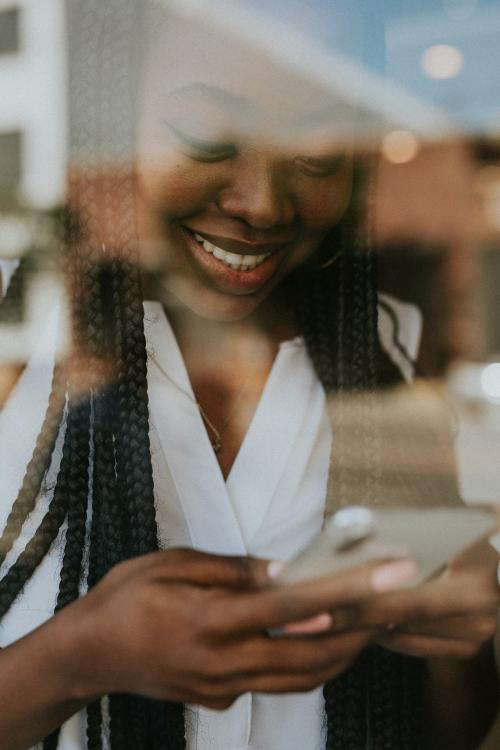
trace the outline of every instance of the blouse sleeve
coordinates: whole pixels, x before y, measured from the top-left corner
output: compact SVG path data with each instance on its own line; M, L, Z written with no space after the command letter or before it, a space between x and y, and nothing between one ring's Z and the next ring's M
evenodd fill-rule
M422 314L419 308L412 304L402 301L384 293L379 295L378 316L379 335L382 346L388 355L401 372L406 381L411 381L415 373L414 363L417 357L421 339L423 323Z

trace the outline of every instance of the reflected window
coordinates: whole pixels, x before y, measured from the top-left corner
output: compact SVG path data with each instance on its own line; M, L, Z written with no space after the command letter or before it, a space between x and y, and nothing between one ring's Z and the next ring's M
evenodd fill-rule
M18 52L20 47L20 35L19 31L20 23L20 11L16 8L10 8L5 10L0 11L0 54L8 54Z
M20 182L21 177L22 155L22 133L19 131L12 131L8 132L0 132L0 197L11 195L16 192Z

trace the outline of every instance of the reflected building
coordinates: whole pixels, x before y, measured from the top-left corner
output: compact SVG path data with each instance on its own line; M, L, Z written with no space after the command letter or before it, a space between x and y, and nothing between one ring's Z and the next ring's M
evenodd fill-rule
M37 256L37 266L44 266L44 254L54 246L54 223L50 213L63 202L65 193L67 138L66 43L65 0L0 0L0 249L1 275L0 296L6 291L23 255ZM52 294L53 280L39 273L36 286L27 291L28 277L16 282L19 287L18 302L4 307L0 321L0 346L2 362L8 370L11 363L21 363L29 351L34 333L33 325L40 316L47 293Z
M9 195L21 205L44 209L51 207L62 200L64 189L66 143L64 0L0 0L0 99L2 103L0 110L0 169L1 191L4 198Z
M500 7L499 3L447 2L439 10L414 12L386 20L386 67L388 79L445 112L455 125L447 139L430 139L406 159L382 159L381 188L379 199L379 238L386 252L385 258L395 265L390 274L399 276L404 297L416 277L413 269L418 268L421 277L420 290L414 291L414 300L424 311L426 319L433 321L431 351L427 359L431 371L441 373L455 359L485 359L500 350L500 329L493 278L499 269L500 193L499 164L500 102L500 70L495 62L500 40Z
M33 222L28 220L27 214L49 209L60 203L64 197L66 149L66 80L64 0L0 0L0 256L4 258L17 257L23 253L34 234Z

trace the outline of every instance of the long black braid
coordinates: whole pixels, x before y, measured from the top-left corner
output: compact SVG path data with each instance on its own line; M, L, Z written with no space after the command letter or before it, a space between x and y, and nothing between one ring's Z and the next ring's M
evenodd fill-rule
M288 282L299 322L312 361L326 392L332 396L331 416L334 433L327 498L327 514L346 504L376 503L377 471L377 449L381 436L377 434L376 392L379 388L401 382L402 375L383 350L378 337L376 258L360 226L358 203L363 202L360 195L354 195L350 212L333 233L315 258ZM395 747L416 750L421 747L419 714L422 661L393 654L381 648L373 647L365 651L354 665L343 674L325 685L324 692L327 721L327 750L359 750L366 747L369 736L374 750L388 750ZM354 438L357 452L363 451L363 473L361 479L350 471L347 452ZM348 420L345 418L346 400L349 406ZM334 255L335 263L327 262Z

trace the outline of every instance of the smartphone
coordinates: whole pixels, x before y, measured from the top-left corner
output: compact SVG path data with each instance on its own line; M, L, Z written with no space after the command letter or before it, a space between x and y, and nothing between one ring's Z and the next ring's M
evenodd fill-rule
M415 560L418 566L418 573L401 587L410 587L423 582L439 572L447 562L472 545L481 538L498 530L499 519L493 509L481 507L439 508L384 508L376 509L359 506L349 506L340 510L331 517L320 534L290 562L277 578L276 583L283 584L329 576L346 569L374 560L387 561L409 556Z

